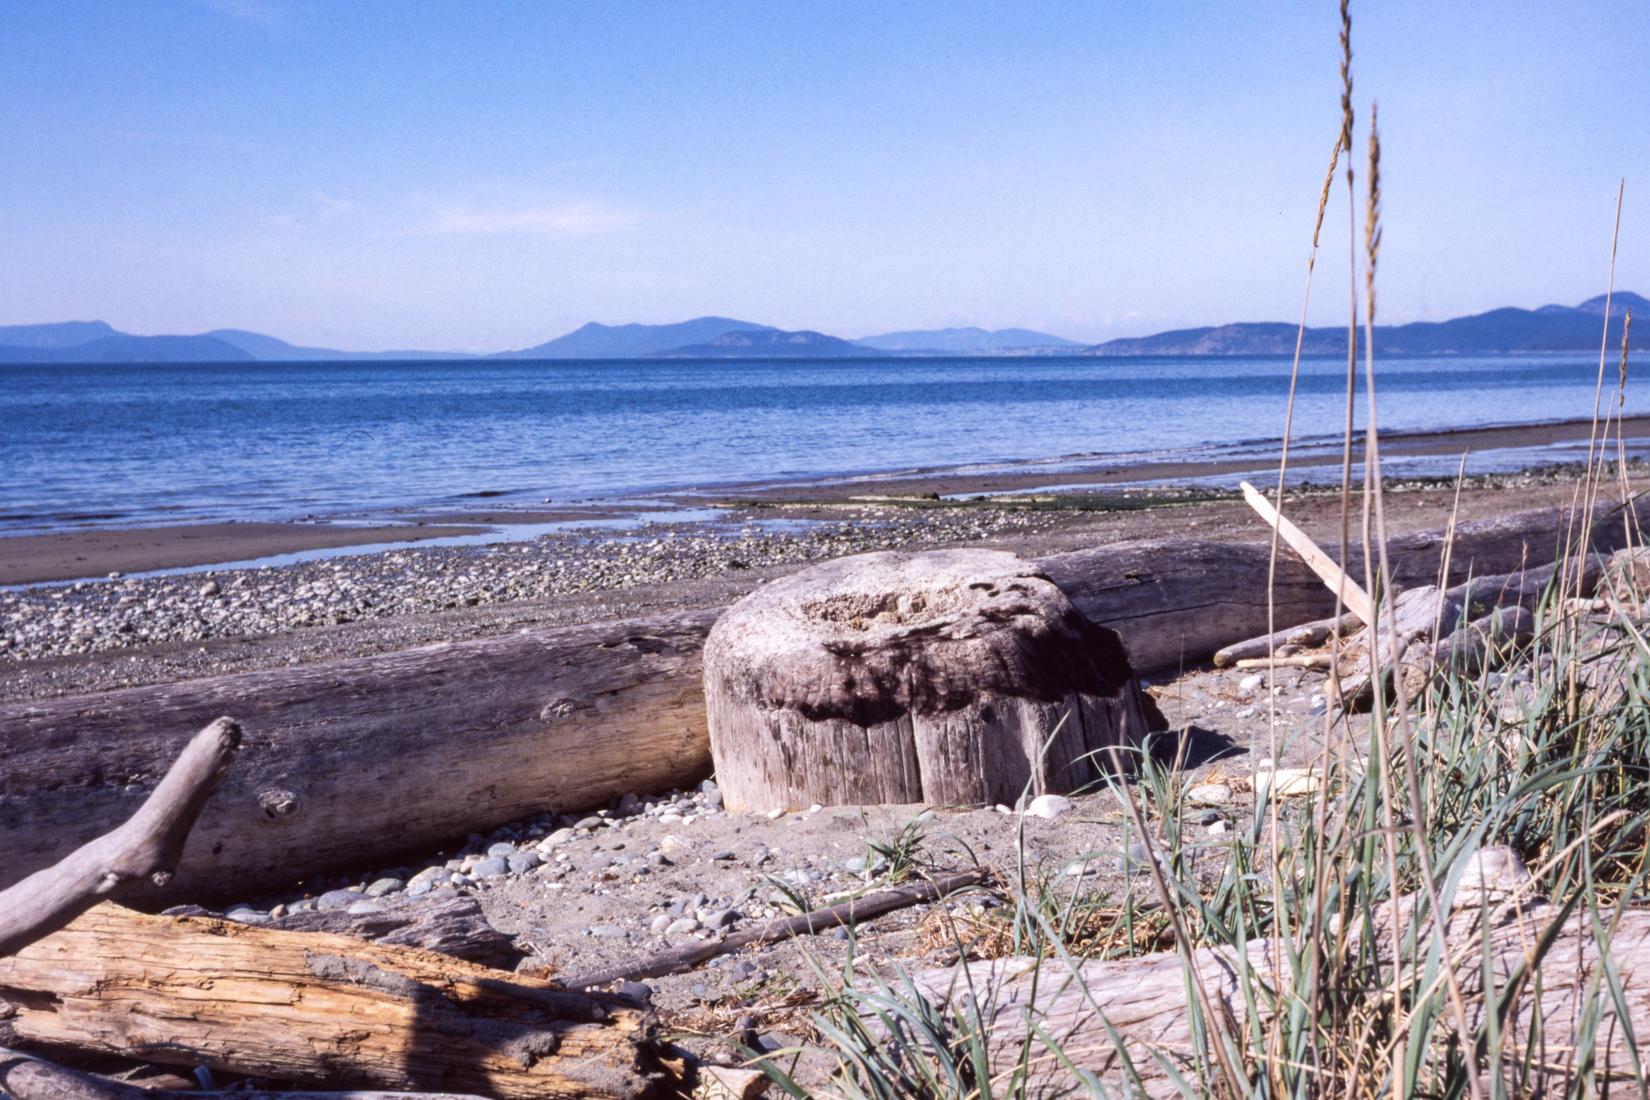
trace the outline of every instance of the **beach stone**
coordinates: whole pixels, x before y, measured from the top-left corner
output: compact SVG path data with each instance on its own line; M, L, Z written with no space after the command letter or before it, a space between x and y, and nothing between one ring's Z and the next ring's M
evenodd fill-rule
M406 885L401 879L393 877L383 877L369 884L365 891L368 897L375 898L402 891Z
M509 857L507 864L509 871L514 874L526 874L542 864L543 860L537 853L528 851L517 853Z
M215 580L207 582L198 589L198 593L201 597L206 598L214 597L220 595L222 591L220 584Z
M1233 799L1233 793L1229 787L1222 783L1205 783L1195 785L1187 789L1185 793L1186 800L1195 805L1225 805Z
M682 917L669 924L665 929L665 935L670 936L687 935L700 929L701 925L697 919L689 917Z
M509 873L509 865L505 860L497 857L489 857L477 863L471 871L472 876L478 880L493 879Z
M650 923L650 930L656 934L663 934L668 928L674 919L669 912L656 915Z
M315 900L316 909L323 912L328 911L344 910L350 905L364 897L360 891L345 889L326 891Z
M1051 820L1075 809L1075 803L1065 796L1054 794L1045 794L1034 798L1024 811L1025 815Z
M411 896L421 896L430 892L438 882L444 881L449 873L445 867L429 867L415 874L407 884L406 891Z
M514 844L501 841L490 845L485 853L489 857L507 859L516 853L517 849Z

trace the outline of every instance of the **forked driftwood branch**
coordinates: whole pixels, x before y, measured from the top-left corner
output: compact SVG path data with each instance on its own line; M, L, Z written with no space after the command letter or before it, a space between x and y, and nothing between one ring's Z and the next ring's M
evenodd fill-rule
M241 744L241 729L234 720L221 716L195 735L139 810L122 825L82 846L55 864L34 873L0 893L0 956L8 955L34 941L60 929L100 901L147 880L163 886L179 863L189 833Z
M767 922L760 926L715 940L686 945L633 962L563 980L568 988L579 989L685 972L713 958L750 946L763 945L827 931L836 927L866 921L903 908L935 900L985 880L984 871L972 870L944 875L909 885L880 891L818 910Z

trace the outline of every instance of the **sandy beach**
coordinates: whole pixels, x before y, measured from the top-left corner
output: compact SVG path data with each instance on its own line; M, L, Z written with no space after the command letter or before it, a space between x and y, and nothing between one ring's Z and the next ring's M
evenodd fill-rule
M712 520L672 521L666 511L619 530L564 528L523 540L443 547L408 542L387 550L283 565L101 580L0 591L0 702L12 703L221 674L316 663L540 628L719 606L811 562L877 549L986 545L1035 556L1135 539L1178 538L1260 544L1268 530L1230 490L1115 487L1097 470L1091 489L1005 498L975 496L1031 484L951 475L897 483L848 483L722 507ZM268 924L341 910L417 914L425 905L461 902L514 943L512 958L534 975L622 963L660 945L716 936L784 917L798 895L817 905L880 880L893 837L921 835L922 857L934 872L1011 859L1022 843L1038 874L1082 881L1105 897L1147 896L1137 853L1108 793L1075 797L1057 820L1026 819L1007 808L839 807L778 817L727 812L715 782L675 791L637 791L596 812L545 812L431 849L294 881L286 888L209 908L241 923ZM948 914L986 922L1005 897L985 890L941 906L919 906L860 929L857 944L835 934L768 946L634 987L701 1058L724 1059L743 1047L807 1047L798 1071L820 1080L830 1065L807 1040L823 974L842 966L849 950L904 966L946 965L950 949L934 923ZM122 572L310 549L371 545L391 534L425 539L523 522L556 523L590 512L495 510L428 515L422 527L237 524L0 540L11 577L37 577L90 563ZM1186 782L1243 791L1248 755L1274 736L1256 674L1201 666L1149 686L1173 729L1187 731ZM1390 479L1385 503L1393 535L1572 503L1575 469L1470 477L1458 493L1449 481ZM1322 744L1325 687L1322 672L1287 668L1275 678L1280 763L1309 762ZM1289 516L1327 547L1340 537L1339 492L1316 489L1291 494ZM1185 819L1187 845L1215 845L1250 812L1242 794ZM1572 425L1472 437L1516 446L1578 437ZM1412 447L1456 448L1454 434L1408 441ZM1650 481L1637 466L1635 491Z

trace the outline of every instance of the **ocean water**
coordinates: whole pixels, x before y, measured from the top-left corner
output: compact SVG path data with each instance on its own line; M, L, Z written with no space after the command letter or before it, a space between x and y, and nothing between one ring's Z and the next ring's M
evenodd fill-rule
M359 513L403 506L439 507L484 500L490 505L630 497L666 491L950 466L982 467L1082 456L1150 457L1191 447L1214 451L1273 440L1281 435L1289 362L1276 359L1188 358L1164 359L1028 358L741 362L733 361L477 362L0 366L0 533L72 526ZM1576 356L1391 360L1377 365L1382 427L1399 430L1588 417L1593 409L1597 357ZM1343 361L1306 361L1296 415L1296 437L1334 437L1343 414ZM1650 404L1628 393L1627 412L1650 412Z

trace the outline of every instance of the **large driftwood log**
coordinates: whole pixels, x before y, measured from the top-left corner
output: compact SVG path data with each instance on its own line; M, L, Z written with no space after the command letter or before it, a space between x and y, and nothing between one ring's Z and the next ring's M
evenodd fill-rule
M948 805L1011 803L1026 793L1069 793L1100 778L1105 749L1138 744L1164 721L1135 680L1117 633L1086 619L1048 578L1025 560L1001 551L964 549L860 555L822 563L759 588L725 613L710 633L704 654L705 700L718 783L730 810L801 808L811 804L926 803Z
M204 815L168 891L150 890L145 899L224 900L320 871L361 865L550 808L570 812L600 804L614 794L682 786L709 773L710 755L701 695L700 646L717 610L541 631L343 661L0 706L0 889L57 860L127 818L184 744L181 733L233 708L256 735ZM1170 672L1201 661L1224 645L1267 632L1267 546L1188 541L1124 543L1046 557L1036 561L1087 618L1119 632L1136 673ZM1564 527L1558 510L1543 510L1492 523L1460 525L1453 552L1451 578L1512 572L1525 562L1551 561ZM1286 548L1279 554L1275 624L1278 629L1333 614L1334 596ZM1437 533L1392 540L1398 583L1407 586L1434 580L1443 538ZM1621 538L1620 518L1600 525L1600 547Z
M622 996L571 992L443 955L323 934L277 932L210 918L148 916L105 903L0 963L0 993L12 1042L132 1057L148 1061L339 1086L471 1092L497 1097L639 1098L656 1086L654 1022L644 1007Z
M251 732L237 764L207 808L169 888L134 894L134 898L198 901L240 895L327 868L354 866L418 846L430 846L549 808L570 811L597 806L624 792L667 789L710 773L699 678L699 649L716 611L504 636L370 657L0 707L0 887L56 859L127 817L181 746L178 732L232 708Z
M1188 974L1181 955L1172 952L1119 961L1076 961L1009 957L921 973L913 980L925 999L985 1025L993 1073L1001 1085L1025 1061L1030 1074L1025 1096L1068 1096L1074 1077L1065 1059L1123 1090L1125 1076L1118 1044L1126 1051L1148 1097L1184 1096L1169 1067L1196 1083L1193 1022L1188 1009ZM1475 1034L1484 1024L1484 980L1489 973L1501 994L1524 969L1527 955L1550 929L1555 935L1539 965L1539 981L1525 980L1501 1029L1508 1038L1504 1049L1515 1056L1528 1041L1553 1055L1536 1061L1535 1081L1508 1082L1509 1094L1563 1090L1564 1075L1575 1064L1563 1054L1595 1042L1599 1075L1632 1073L1627 1024L1641 1037L1650 1023L1650 910L1626 910L1607 946L1624 989L1625 1022L1605 986L1591 988L1602 962L1590 917L1580 909L1566 916L1545 902L1516 902L1517 891L1527 873L1510 850L1485 849L1465 875L1444 929ZM1252 976L1251 990L1272 989L1286 995L1294 983L1276 943L1264 939L1249 943L1244 960L1228 949L1201 949L1191 955L1214 1011L1230 1016L1227 1026L1243 1033L1251 1024L1241 973ZM1597 1031L1588 1035L1578 1026L1589 1001L1600 1011ZM1397 905L1399 927L1409 926L1416 899L1410 897ZM1257 996L1262 1031L1275 1010L1273 997ZM1379 920L1374 942L1384 951L1392 909ZM1426 944L1433 933L1424 929L1418 938Z
M147 880L164 885L179 862L191 830L241 743L241 729L232 719L218 718L192 738L162 780L130 819L106 834L93 839L58 862L29 875L0 893L0 955L8 954L60 928L102 900Z

